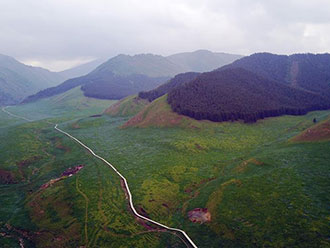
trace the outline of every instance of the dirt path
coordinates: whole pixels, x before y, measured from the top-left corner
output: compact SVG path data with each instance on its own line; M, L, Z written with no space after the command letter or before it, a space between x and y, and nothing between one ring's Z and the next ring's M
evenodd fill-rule
M165 225L153 220L142 215L137 212L134 206L133 201L132 195L130 190L126 179L112 164L102 157L98 155L90 148L78 139L66 132L59 128L58 129L58 124L55 124L54 129L61 133L65 135L76 142L87 150L95 157L102 161L112 169L113 169L123 182L128 198L130 208L135 216L140 219L147 221L155 225L168 231L174 235L180 237L188 247L190 247L197 248L197 247L190 237L186 234L186 232L182 230L177 228L169 227ZM6 110L9 107L5 107L1 109L8 114L13 117L19 118L30 122L34 121L27 118L16 115L11 113ZM86 239L87 233L86 222L85 225L85 241ZM54 123L47 122L47 123L52 124Z

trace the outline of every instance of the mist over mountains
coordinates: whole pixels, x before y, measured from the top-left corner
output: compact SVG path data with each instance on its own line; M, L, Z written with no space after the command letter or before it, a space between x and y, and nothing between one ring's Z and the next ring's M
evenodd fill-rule
M0 54L0 105L7 105L16 104L23 100L24 98L41 90L58 85L69 78L79 76L86 74L97 67L102 61L100 60L96 60L70 69L60 72L53 72L43 68L26 65L9 56Z
M58 84L65 79L59 74L42 68L36 67L28 66L19 62L13 58L5 55L0 55L0 104L4 105L17 103L27 96L34 93L39 90L47 88Z
M126 96L137 93L141 91L150 90L165 82L174 76L180 73L190 71L199 71L204 68L208 70L209 68L214 69L218 68L241 57L242 56L220 53L214 53L204 50L201 50L190 53L177 54L166 57L158 55L148 54L142 54L131 56L122 54L114 57L99 66L87 75L77 78L70 79L57 86L42 91L25 99L24 102L28 102L35 101L41 98L47 97L59 94L78 86L82 86L85 95L105 99L120 99Z

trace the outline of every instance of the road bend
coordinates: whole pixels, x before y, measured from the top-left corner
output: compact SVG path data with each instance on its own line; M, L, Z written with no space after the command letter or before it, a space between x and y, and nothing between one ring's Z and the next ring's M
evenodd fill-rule
M106 164L113 170L116 172L116 173L122 180L126 189L128 195L129 205L131 209L135 216L139 218L154 224L155 225L164 229L171 232L176 232L182 234L184 238L187 242L183 242L189 247L197 248L196 244L195 244L185 231L177 228L170 227L153 220L142 215L137 212L134 206L131 192L128 185L127 180L112 164L102 157L98 155L90 148L78 139L70 134L64 131L58 127L58 124L55 124L54 129L61 133L65 135L79 144L87 150L95 157L102 161ZM29 122L33 121L33 120L20 116L17 115L12 113L7 110L8 106L1 109L3 111L9 115L13 117L19 118Z

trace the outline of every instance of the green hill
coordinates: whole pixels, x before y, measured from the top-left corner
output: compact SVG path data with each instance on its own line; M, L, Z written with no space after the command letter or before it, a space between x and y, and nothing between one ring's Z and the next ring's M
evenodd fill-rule
M105 100L86 97L80 87L76 87L72 89L60 94L47 98L41 99L37 101L29 103L19 105L15 106L16 113L26 117L26 113L30 113L28 118L35 120L36 119L55 118L62 117L67 118L71 118L83 115L89 115L102 114L104 110L116 102L112 100Z
M144 107L142 110L130 119L122 126L123 128L130 127L144 127L142 128L151 127L174 127L195 128L200 128L204 125L212 125L212 122L208 121L198 121L192 118L182 115L175 113L167 102L167 95L163 95L165 96L160 97Z
M140 112L143 108L149 104L147 100L139 98L138 96L134 95L133 96L129 96L123 99L112 105L103 112L111 116L132 116Z
M174 54L167 57L170 61L183 67L184 67L186 72L203 72L210 71L223 66L231 63L243 57L243 56L239 55L223 53L213 52L206 50L196 50L198 51Z
M103 99L120 99L130 95L136 94L142 91L148 91L155 88L177 74L193 70L210 70L218 68L227 62L232 62L238 56L234 55L199 51L198 52L179 54L172 57L166 57L158 55L148 54L141 54L133 56L125 55L119 55L110 59L85 76L70 79L55 87L49 88L27 98L23 101L29 102L59 94L78 86L82 86L82 89L87 97L88 96ZM198 68L192 64L204 65L204 68ZM191 66L186 65L190 60ZM173 59L178 57L183 59Z
M118 75L122 75L141 74L151 77L166 77L173 76L183 71L184 69L183 67L170 61L164 57L159 55L147 54L140 54L132 56L121 54L110 59L95 69L93 73L97 74L100 73L111 72Z
M268 79L272 80L297 88L317 93L330 98L330 54L327 53L323 54L294 54L289 56L266 53L257 53L246 57L245 57L221 68L218 70L222 70L228 68L242 68L262 76Z
M285 115L303 115L310 111L330 109L330 98L326 98L319 94L283 84L273 80L268 79L259 75L241 68L228 68L200 74L197 78L190 82L175 88L168 93L168 101L175 112L197 119L206 119L218 122L227 121L244 120L244 122L254 122L259 119L276 116Z
M11 57L3 55L0 55L0 105L5 105L18 103L24 98L41 90L58 84L64 80L65 78L55 72L52 72L42 68L29 66L23 64Z

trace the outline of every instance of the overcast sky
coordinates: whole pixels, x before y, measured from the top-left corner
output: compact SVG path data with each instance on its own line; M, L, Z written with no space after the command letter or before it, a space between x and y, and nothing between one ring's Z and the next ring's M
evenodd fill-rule
M44 67L56 71L64 69L96 58L105 57L109 58L121 53L129 54L148 53L167 55L179 52L206 49L213 51L247 55L255 52L264 51L285 54L308 52L317 53L330 52L330 0L0 0L0 53L12 56L23 62Z

